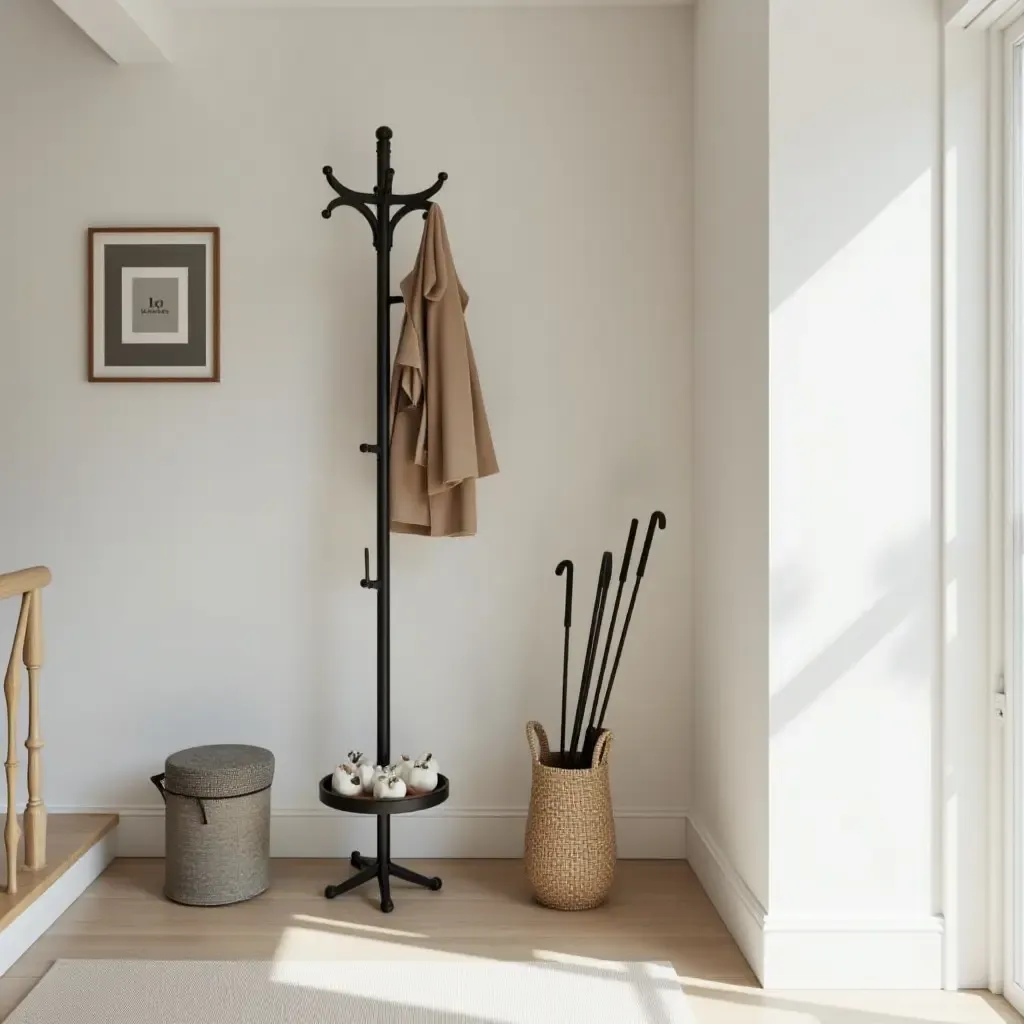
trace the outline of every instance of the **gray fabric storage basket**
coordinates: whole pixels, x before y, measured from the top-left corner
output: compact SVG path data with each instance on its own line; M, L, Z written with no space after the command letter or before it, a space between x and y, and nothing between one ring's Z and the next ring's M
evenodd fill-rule
M153 779L162 790L166 804L166 857L165 896L176 903L199 906L215 906L245 901L265 891L269 885L270 789L274 772L274 756L268 749L245 745L216 745L188 748L167 757L163 779Z

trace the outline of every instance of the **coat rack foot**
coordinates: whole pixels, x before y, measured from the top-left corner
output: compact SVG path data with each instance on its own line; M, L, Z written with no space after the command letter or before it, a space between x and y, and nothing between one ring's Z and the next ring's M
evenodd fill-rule
M350 858L350 864L359 872L337 885L328 885L323 892L326 899L333 899L366 883L376 879L380 888L380 908L383 913L393 912L394 906L390 891L390 878L393 877L409 883L421 886L435 892L441 890L443 883L441 878L436 876L431 877L420 874L389 860L387 864L387 872L382 876L378 868L378 859L366 857L354 850Z

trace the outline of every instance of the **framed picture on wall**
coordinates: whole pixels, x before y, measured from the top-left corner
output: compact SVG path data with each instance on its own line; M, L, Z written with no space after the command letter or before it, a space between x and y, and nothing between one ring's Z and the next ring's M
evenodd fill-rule
M219 325L219 229L215 227L177 228L131 228L90 228L88 232L88 262L89 380L95 382L217 382L220 378Z

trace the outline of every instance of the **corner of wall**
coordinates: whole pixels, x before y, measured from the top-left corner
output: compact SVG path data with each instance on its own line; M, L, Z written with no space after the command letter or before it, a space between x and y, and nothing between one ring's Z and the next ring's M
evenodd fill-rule
M821 989L934 990L942 987L944 920L939 916L885 919L794 918L769 914L714 839L698 819L691 815L687 824L686 856L698 879L761 984L767 989Z
M765 985L764 968L765 951L764 942L765 910L746 883L702 824L692 814L687 821L687 858L695 874L759 981Z

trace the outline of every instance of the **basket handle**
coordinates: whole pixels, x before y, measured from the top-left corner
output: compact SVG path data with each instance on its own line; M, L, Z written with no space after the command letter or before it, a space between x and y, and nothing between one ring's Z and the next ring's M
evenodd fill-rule
M550 757L550 750L547 736L543 727L538 721L529 721L526 726L526 733L532 756L535 763L540 763Z
M612 742L612 733L608 730L602 730L599 735L596 741L592 757L591 768L595 769L603 765L607 762Z
M150 781L156 786L165 804L166 804L167 800L164 784L165 774L161 773L151 777Z
M167 803L167 791L164 784L165 778L165 774L161 773L151 777L150 780L157 788L165 804ZM201 813L203 825L207 825L209 821L204 799L200 797L191 797L198 802Z

